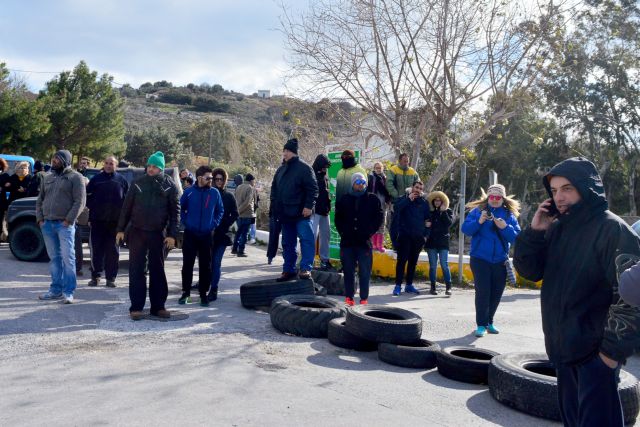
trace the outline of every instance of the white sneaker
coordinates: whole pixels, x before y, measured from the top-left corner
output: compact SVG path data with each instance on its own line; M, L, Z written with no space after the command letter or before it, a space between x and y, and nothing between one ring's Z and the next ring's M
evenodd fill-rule
M64 304L72 304L74 300L74 299L73 295L65 295L64 298Z
M257 244L256 243L256 240L255 239L251 239L249 243L253 245Z

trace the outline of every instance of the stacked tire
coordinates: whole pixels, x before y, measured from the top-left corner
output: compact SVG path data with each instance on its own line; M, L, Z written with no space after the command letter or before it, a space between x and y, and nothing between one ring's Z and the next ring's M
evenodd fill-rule
M308 279L300 279L283 282L278 282L274 279L268 279L249 282L240 286L240 296L243 307L247 308L270 307L274 299L281 296L298 294L309 295L314 295L316 291L314 280Z
M344 282L344 278L342 273L332 271L312 270L311 273L313 279L315 283L325 289L328 295L332 295L343 296L345 293Z
M274 327L280 331L287 334L311 338L327 338L329 323L334 319L344 317L344 312L342 306L338 301L324 296L312 295L286 295L274 299L271 305L270 314L271 322Z

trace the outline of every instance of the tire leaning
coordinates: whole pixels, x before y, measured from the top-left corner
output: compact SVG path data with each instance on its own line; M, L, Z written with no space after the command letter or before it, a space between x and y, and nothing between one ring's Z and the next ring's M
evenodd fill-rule
M404 344L411 344L416 342L420 339L422 332L422 321L421 317L410 311L395 307L391 307L382 305L370 304L372 305L360 305L347 308L346 328L350 333L366 340L381 343Z
M345 317L341 317L330 320L328 327L328 339L330 343L338 347L348 349L364 352L374 351L378 348L378 344L376 342L368 341L350 333L345 327L346 319Z
M338 295L343 296L345 292L344 283L344 279L343 274L336 272L332 271L312 270L311 272L313 280L318 284L326 289L328 295Z
M10 252L19 260L29 262L44 261L48 260L44 239L40 228L37 223L25 221L16 225L9 235Z

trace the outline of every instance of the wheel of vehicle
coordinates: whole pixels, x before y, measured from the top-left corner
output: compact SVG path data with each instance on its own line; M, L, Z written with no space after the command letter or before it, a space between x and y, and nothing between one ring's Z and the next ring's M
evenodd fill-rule
M270 311L270 316L272 325L281 332L309 338L320 338L327 337L328 331L328 324L333 319L342 317L344 315L342 307L340 303L330 298L312 295L285 295L277 298L273 300Z
M410 344L417 342L420 338L422 331L422 319L416 314L410 311L394 307L373 304L369 305L360 305L347 308L346 327L349 332L361 338L379 343Z
M48 260L43 236L39 226L34 222L25 221L19 224L12 229L9 237L10 245L10 249L13 255L18 259L22 261L44 261Z
M382 343L378 345L378 355L379 359L392 365L409 368L418 369L432 369L436 367L437 361L437 354L440 350L440 346L436 343L423 339L421 339L414 343L409 345L401 345L386 343Z
M437 364L438 372L445 377L457 381L476 384L487 384L488 380L489 361L499 354L489 350L467 346L453 346L442 349L437 355Z
M326 288L328 295L344 295L345 290L344 287L344 279L343 274L333 271L312 270L311 273L314 281L325 288Z
M345 327L346 319L345 317L341 317L330 320L328 328L328 338L329 342L338 347L360 351L367 352L376 350L378 345L377 343L363 339L349 332Z
M488 372L489 389L492 396L498 401L517 410L537 417L560 421L560 411L558 403L558 394L556 372L555 368L544 353L522 353L518 352L496 356L491 360ZM640 384L636 378L625 371L620 371L619 391L623 412L625 425L633 423L638 416L640 399Z
M297 294L314 295L314 284L313 280L305 279L300 279L283 282L277 282L273 279L255 281L246 283L240 286L240 296L242 305L247 308L251 308L263 306L269 307L274 299L279 296Z

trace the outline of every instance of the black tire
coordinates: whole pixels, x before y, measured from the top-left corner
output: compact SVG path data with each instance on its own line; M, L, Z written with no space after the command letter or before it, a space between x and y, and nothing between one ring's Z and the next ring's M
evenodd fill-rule
M346 317L341 317L330 320L328 328L328 339L330 343L338 347L365 352L374 351L378 348L378 344L376 342L368 341L348 332L345 326L346 321Z
M10 249L12 253L18 260L31 262L36 261L44 261L48 260L45 243L39 226L34 222L26 221L19 224L12 229L9 237Z
M510 407L533 416L557 421L561 421L558 399L557 381L555 368L544 353L510 353L494 357L491 361L488 374L489 388L492 396L498 401ZM636 378L625 371L620 371L619 391L623 412L625 424L632 424L638 416L640 397L640 384Z
M281 332L304 337L315 338L326 338L328 333L328 324L333 319L343 317L344 313L340 303L330 298L312 295L285 295L277 298L273 300L270 311L270 316L272 325Z
M488 371L491 359L500 354L489 350L467 346L453 346L442 349L437 355L437 364L438 372L445 377L457 381L475 384L488 384Z
M279 296L297 294L314 295L314 281L307 279L298 279L285 282L276 282L275 279L269 279L250 282L244 284L240 286L240 296L242 305L247 308L253 308L263 306L269 307L274 299Z
M345 292L343 274L337 272L317 270L312 270L311 273L314 281L326 289L328 295L339 295L343 296Z
M378 345L378 355L379 359L392 365L408 368L417 369L432 369L436 367L437 363L437 354L440 350L440 346L436 343L423 339L419 339L416 343L409 345L399 345L387 343L382 343Z
M317 283L314 282L314 287L315 295L320 296L327 296L327 289Z
M358 305L347 309L346 323L346 327L349 332L363 339L379 343L410 344L417 342L420 338L422 331L422 319L416 314L410 311L398 308L381 305Z

